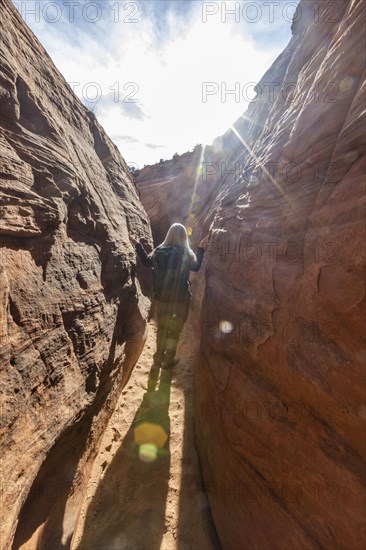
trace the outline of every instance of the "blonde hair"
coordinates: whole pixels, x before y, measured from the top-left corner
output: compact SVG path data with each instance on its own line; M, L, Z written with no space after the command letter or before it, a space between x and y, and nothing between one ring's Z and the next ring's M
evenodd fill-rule
M190 257L192 261L196 261L196 257L195 253L191 249L189 243L188 235L185 226L179 223L174 223L169 229L163 242L157 248L165 246L176 245L183 247Z

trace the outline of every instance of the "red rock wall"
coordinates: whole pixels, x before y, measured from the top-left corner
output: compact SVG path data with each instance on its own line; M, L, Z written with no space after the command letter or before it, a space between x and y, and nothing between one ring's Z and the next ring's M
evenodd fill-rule
M149 165L136 173L134 178L140 193L141 200L149 216L155 244L159 244L164 240L167 230L172 223L184 221L189 228L195 221L194 210L197 203L197 197L194 197L195 187L198 183L199 179L197 172L201 159L202 147L197 146L193 152L188 152L182 155L178 155L174 158L154 165Z
M223 139L222 153L218 156L216 186L222 161L231 169L237 163L237 174L224 183L221 177L218 203L211 229L212 244L206 260L205 290L201 314L202 344L196 375L196 417L197 443L216 528L224 549L364 548L365 540L365 430L364 411L365 387L364 364L364 184L365 180L364 55L365 2L322 2L319 17L314 17L310 2L301 2L302 17L293 27L294 35L289 45L263 78L258 90L266 90L265 83L279 83L273 97L263 93Z
M0 314L1 414L2 469L1 474L2 548L9 548L16 530L15 549L33 537L29 547L57 548L70 540L85 479L100 436L115 399L126 382L143 346L149 300L141 290L142 279L136 271L134 250L129 241L129 231L151 244L149 222L124 161L93 115L84 108L55 67L50 58L8 0L0 0L2 46L0 70L1 120L0 135L1 188L0 203Z
M363 548L366 536L363 520L365 514L364 329L364 225L365 137L364 97L365 91L365 1L315 2L301 0L292 28L293 36L288 46L260 81L255 99L233 128L204 150L200 167L196 159L186 158L180 177L172 171L172 161L142 170L137 180L143 202L152 220L153 232L162 236L172 221L182 221L193 228L193 245L210 230L211 241L196 291L202 301L200 320L194 319L201 331L201 353L198 359L195 380L195 409L197 440L202 469L215 523L223 549ZM158 170L160 187L169 189L175 216L166 207L164 193L155 193ZM188 199L179 193L188 188Z

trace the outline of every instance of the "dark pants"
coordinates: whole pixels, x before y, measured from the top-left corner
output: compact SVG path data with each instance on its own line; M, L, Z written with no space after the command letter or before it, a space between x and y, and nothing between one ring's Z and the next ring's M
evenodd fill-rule
M181 332L188 316L190 304L190 297L189 297L182 302L170 303L162 302L155 299L155 304L157 316L157 322L158 326L157 333L157 350L154 357L157 362L163 359L165 352L165 358L169 360L174 358Z

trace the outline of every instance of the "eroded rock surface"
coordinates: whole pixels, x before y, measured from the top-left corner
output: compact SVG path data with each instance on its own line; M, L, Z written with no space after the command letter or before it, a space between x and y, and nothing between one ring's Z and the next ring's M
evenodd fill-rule
M365 435L364 320L364 236L365 127L364 108L365 81L364 20L365 2L310 2L302 0L295 18L291 42L258 84L258 96L231 129L205 152L198 185L194 232L194 244L203 236L210 225L211 243L205 259L205 284L201 312L201 352L196 371L195 390L197 443L216 528L224 549L363 548L365 541ZM179 205L187 224L186 205ZM160 220L166 213L161 197ZM137 179L144 200L141 176ZM211 194L208 212L205 198ZM154 202L150 195L147 211Z
M135 263L135 254L129 240L129 231L149 243L151 239L149 222L124 161L95 118L78 100L33 34L25 25L9 0L0 0L2 47L0 71L1 119L0 137L1 161L0 233L0 302L2 461L2 548L10 548L15 534L14 549L28 542L28 548L66 548L71 538L92 457L120 390L126 382L143 346L149 301L141 290Z
M235 548L239 540L245 548L362 548L365 541L363 522L365 510L365 471L363 342L364 278L364 221L365 127L363 95L365 91L363 36L365 2L337 2L337 15L322 10L318 19L310 9L310 2L301 2L303 25L294 25L294 35L289 45L261 81L262 91L266 82L279 84L272 98L264 96L250 108L226 139L222 160L232 167L238 162L238 178L221 186L220 200L211 229L213 243L206 270L206 285L202 310L202 351L196 378L196 405L197 439L216 526L224 549Z

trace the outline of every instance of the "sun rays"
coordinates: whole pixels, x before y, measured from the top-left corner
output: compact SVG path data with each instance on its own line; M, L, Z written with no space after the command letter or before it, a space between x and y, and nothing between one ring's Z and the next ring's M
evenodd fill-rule
M202 145L200 158L196 173L194 188L193 188L189 210L189 220L190 222L187 231L188 235L191 236L193 231L192 228L192 224L194 220L193 209L194 202L196 198L197 189L199 180L202 176L203 168L203 163L206 147Z
M291 207L294 205L282 187L271 174L264 164L260 160L256 155L252 149L245 141L236 128L231 124L230 129L234 134L243 146L250 156L256 163L261 169L268 178L278 192L285 200Z

